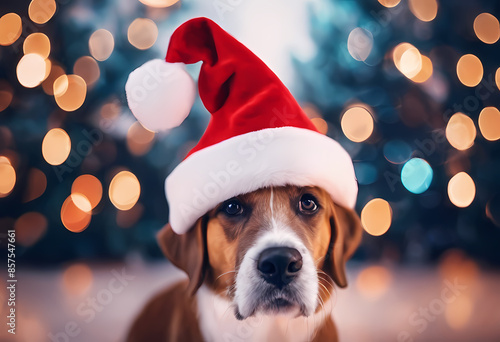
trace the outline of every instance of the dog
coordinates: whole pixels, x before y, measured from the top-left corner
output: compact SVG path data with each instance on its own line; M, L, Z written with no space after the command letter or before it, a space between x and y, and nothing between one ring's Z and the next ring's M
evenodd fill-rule
M127 342L154 341L337 341L337 331L331 316L333 306L332 293L335 284L342 288L347 286L345 264L360 244L362 232L360 220L355 211L335 204L328 193L320 187L301 187L289 185L268 187L229 199L205 214L186 234L175 234L168 223L157 235L162 250L169 260L188 275L188 280L179 283L155 296L143 309L129 331Z

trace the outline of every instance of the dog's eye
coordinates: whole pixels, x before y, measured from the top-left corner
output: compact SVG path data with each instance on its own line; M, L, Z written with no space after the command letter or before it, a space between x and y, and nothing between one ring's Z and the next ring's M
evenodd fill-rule
M299 202L299 210L303 213L308 214L312 214L316 212L318 208L317 200L314 196L309 194L304 194L301 198Z
M239 215L243 213L243 207L241 203L236 199L232 199L228 201L227 201L221 208L223 212L230 216L235 216Z

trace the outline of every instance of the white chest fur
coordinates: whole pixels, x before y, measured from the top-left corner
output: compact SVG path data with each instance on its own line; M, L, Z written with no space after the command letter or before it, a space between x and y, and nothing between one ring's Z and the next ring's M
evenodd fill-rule
M309 341L314 337L314 333L319 326L323 323L326 318L330 318L332 309L332 301L328 301L322 310L309 317L275 316L263 316L251 317L239 322L235 317L233 309L230 302L214 293L203 285L197 292L197 301L198 307L200 328L204 337L207 342L245 342L256 341L260 342L267 341Z

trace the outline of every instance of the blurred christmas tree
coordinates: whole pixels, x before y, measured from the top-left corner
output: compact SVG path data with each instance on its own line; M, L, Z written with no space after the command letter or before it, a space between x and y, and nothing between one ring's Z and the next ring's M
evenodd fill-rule
M432 261L448 248L460 248L484 261L499 264L500 256L495 242L500 238L500 180L498 176L500 168L499 142L486 140L488 125L496 123L495 134L500 130L498 108L487 108L482 121L477 119L484 108L500 104L499 81L495 84L500 49L497 41L498 21L490 16L477 16L485 12L498 16L500 3L485 1L398 1L343 1L321 0L310 5L312 35L317 47L317 56L310 62L295 62L301 79L303 98L327 121L329 134L341 141L353 158L360 187L357 207L360 212L371 199L380 198L388 201L393 213L391 229L381 237L367 237L357 255L361 258L385 258L421 262ZM377 208L366 206L366 217L380 216L384 221L383 207ZM463 72L457 65L462 55L471 54L479 57L482 69L474 58L461 60ZM420 158L426 161L413 160L402 174L402 168L410 158ZM472 179L461 173L448 185L451 177L465 171ZM465 113L465 117L458 115L449 120L457 112ZM495 44L486 44L489 35Z

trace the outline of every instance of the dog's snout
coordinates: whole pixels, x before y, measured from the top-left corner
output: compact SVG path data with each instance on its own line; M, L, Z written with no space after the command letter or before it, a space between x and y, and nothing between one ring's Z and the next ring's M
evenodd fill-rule
M302 268L302 256L297 249L286 247L272 247L264 250L260 255L258 260L257 267L263 278L266 282L280 288L290 283Z

